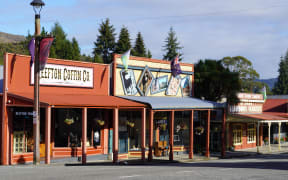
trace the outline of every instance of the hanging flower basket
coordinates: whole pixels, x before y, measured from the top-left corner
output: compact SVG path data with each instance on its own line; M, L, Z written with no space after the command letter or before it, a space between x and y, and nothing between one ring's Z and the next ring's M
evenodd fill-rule
M101 120L96 120L97 123L101 126L103 126L105 123L105 121Z
M195 128L195 134L198 135L202 135L204 132L204 127L200 126L199 126Z
M74 119L72 118L67 118L64 120L64 124L65 123L68 125L70 125L74 123Z
M135 123L133 122L126 121L126 125L127 125L133 128L135 125Z
M165 131L167 127L167 124L161 124L160 126L161 130Z
M187 130L188 128L189 127L185 124L183 123L180 125L182 131L183 130Z

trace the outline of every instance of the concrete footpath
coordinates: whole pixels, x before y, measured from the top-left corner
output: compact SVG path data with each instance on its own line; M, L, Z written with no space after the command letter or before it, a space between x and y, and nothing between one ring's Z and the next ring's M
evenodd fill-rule
M214 160L221 159L220 153L211 153L210 158L205 157L205 156L194 154L193 159L189 159L187 154L183 155L174 155L174 161L169 161L169 157L168 156L162 157L155 157L154 156L153 161L146 161L148 160L142 161L141 159L137 159L119 160L119 162L115 164L114 165L150 165L168 163L174 163L181 162L185 163L190 162L198 162ZM271 145L271 151L270 151L268 146L264 146L260 147L260 153L257 153L257 148L251 148L242 150L232 151L226 151L226 155L225 155L224 159L231 159L236 158L238 159L242 157L255 157L265 155L265 156L269 156L269 154L288 154L288 143L284 144L281 144L281 146L280 151L278 145L276 144ZM112 160L107 160L103 159L101 159L103 160L90 158L90 161L88 157L87 165L113 165ZM82 163L81 162L77 162L73 161L75 162L66 162L65 165L68 166L78 165Z
M174 154L174 161L169 161L169 156L157 157L153 157L153 161L149 161L147 160L143 161L139 158L135 158L119 160L120 161L115 164L111 161L113 160L108 160L108 155L103 155L87 156L87 165L149 165L155 164L183 162L183 163L190 162L195 162L208 161L213 160L222 159L220 153L211 153L209 158L202 155L194 154L193 159L188 159L188 154L184 154L180 155ZM250 157L262 155L277 154L288 154L288 143L284 143L286 144L281 144L281 148L276 144L271 145L271 151L268 146L263 146L259 148L260 152L257 154L257 148L252 148L240 150L232 151L226 151L224 159L229 159L245 157ZM81 157L73 157L71 158L67 158L55 159L51 160L51 164L57 165L64 165L68 166L79 165L81 164ZM41 161L41 164L44 164L44 161ZM31 162L26 164L32 164Z
M262 154L260 155L265 155L281 153L288 153L288 143L285 143L280 145L280 149L278 144L271 144L270 149L268 145L266 145L259 147L259 153L257 152L257 148L250 148L241 150L233 151L227 151L226 154L225 158L233 158L237 157L252 156Z

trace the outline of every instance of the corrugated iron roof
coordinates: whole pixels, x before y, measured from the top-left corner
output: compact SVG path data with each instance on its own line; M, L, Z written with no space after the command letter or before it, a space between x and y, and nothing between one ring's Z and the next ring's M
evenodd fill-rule
M228 119L226 120L229 122L245 122L264 121L284 121L288 120L287 118L285 118L278 116L273 115L264 113L260 114L237 114L229 115Z
M288 95L269 95L268 94L267 99L286 99L287 100L288 99Z
M267 99L263 106L263 111L266 112L279 112L286 113L287 111L287 107L288 99Z
M207 109L220 108L224 108L225 104L208 101L195 98L187 97L168 97L144 96L118 96L126 99L131 100L142 103L149 104L151 108L156 110L159 109Z

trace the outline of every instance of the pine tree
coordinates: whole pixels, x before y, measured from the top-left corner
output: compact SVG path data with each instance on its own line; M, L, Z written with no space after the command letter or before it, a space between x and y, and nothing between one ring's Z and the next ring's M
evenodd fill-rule
M275 86L273 90L273 93L279 95L288 94L288 50L284 58L282 56L281 58L279 66L279 70L278 71L279 73L278 80L275 84Z
M125 52L131 48L130 35L128 29L126 27L122 27L122 29L120 31L119 38L116 45L115 52L116 53L121 54Z
M104 23L104 21L103 21L98 30L99 32L99 34L96 41L94 43L95 47L93 50L94 59L95 59L96 61L99 56L102 58L103 62L107 64L111 62L112 60L112 54L114 53L115 49L115 29L110 23L109 19L107 18Z
M52 28L51 33L54 37L55 37L52 45L50 49L50 57L62 59L76 60L80 60L80 48L76 39L77 38L73 38L72 41L71 43L71 41L67 39L67 35L64 31L60 24L57 21ZM42 30L43 34L47 34L47 33L44 28Z
M149 58L152 58L152 55L149 49L147 52L147 56L145 57Z
M80 60L80 55L81 57L80 50L77 40L76 40L74 36L72 39L72 48L73 56L73 60Z
M179 61L183 60L182 59L181 57L182 55L179 51L184 47L181 47L176 36L176 34L172 27L170 27L170 29L168 33L168 37L166 38L164 48L165 54L163 55L163 59L165 60L172 61L179 53Z
M138 32L137 37L135 41L135 45L132 50L131 53L134 56L142 57L146 57L146 50L143 38L140 32Z
M52 28L51 32L54 37L55 37L52 45L50 49L50 57L54 58L67 59L71 59L66 56L67 53L65 48L69 47L68 45L67 47L66 36L67 36L60 24L57 21Z
M46 28L42 27L41 34L42 37L44 37L48 35L48 32L44 29Z

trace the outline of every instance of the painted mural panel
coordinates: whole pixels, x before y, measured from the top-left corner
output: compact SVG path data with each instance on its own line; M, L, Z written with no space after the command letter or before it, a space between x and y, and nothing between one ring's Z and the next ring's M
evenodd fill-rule
M126 70L128 71L123 70L121 71L120 72L122 81L122 85L125 93L125 95L135 95L137 94L136 83L134 73L132 70Z
M137 92L129 93L124 92L128 89L123 84L123 75L120 74L124 69L124 67L121 60L120 55L116 55L114 60L115 66L114 72L115 70L114 87L114 95L119 96L127 95L142 96L175 96L179 97L186 96L190 96L193 90L192 86L193 80L193 70L194 68L192 64L182 63L181 68L183 72L182 74L178 75L179 79L177 82L179 85L175 92L172 92L171 86L168 92L168 85L170 84L171 76L170 62L165 61L139 57L130 57L128 63L128 67L129 71L133 71L134 77L135 79ZM148 76L149 80L142 84L142 80L146 81L145 78L143 79L145 69L148 69ZM187 85L184 89L180 89L182 78L184 82L181 84ZM188 82L185 78L189 78ZM175 85L174 82L170 85Z
M140 94L142 95L140 96L146 96L148 93L150 89L151 84L154 78L153 77L153 76L149 70L150 69L146 66L141 75L138 81L137 85L137 89L138 89Z
M181 84L181 88L182 96L190 96L191 94L192 87L191 84L190 78L191 77L187 76L183 78L182 77Z
M165 91L168 86L168 75L164 75L166 76L157 77L153 79L151 86L151 94L156 94L160 92Z
M181 82L181 77L179 76L173 77L175 76L171 76L170 81L168 87L166 91L166 95L172 96L176 96L178 92Z

